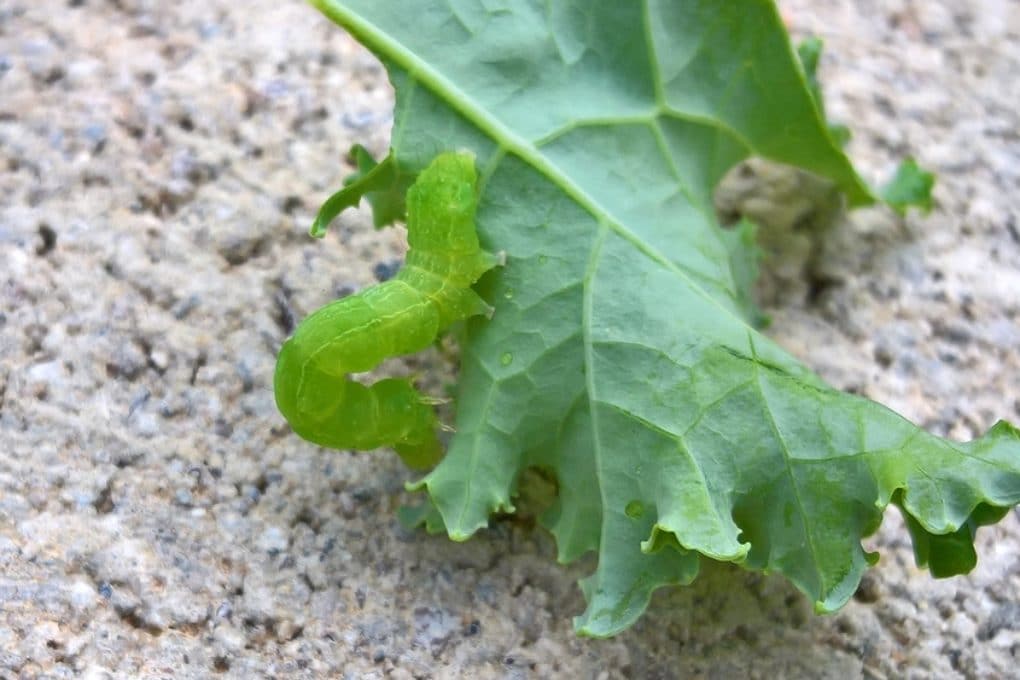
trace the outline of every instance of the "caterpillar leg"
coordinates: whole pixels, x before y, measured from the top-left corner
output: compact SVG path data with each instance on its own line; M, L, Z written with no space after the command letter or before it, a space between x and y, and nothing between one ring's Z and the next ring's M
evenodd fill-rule
M491 319L495 309L470 288L465 288L446 295L444 313L449 315L450 321L465 319L477 315L484 315Z
M501 250L494 254L483 251L486 256L490 259L491 263L490 268L498 266L501 267L506 267L507 256L505 250Z
M420 392L406 379L386 379L376 383L369 388L377 403L377 411L380 425L385 429L402 430L398 439L393 443L393 447L407 465L414 469L427 469L437 464L444 454L437 433L439 423L430 398ZM391 435L385 441L394 441Z
M406 465L412 469L425 470L433 467L443 458L443 449L438 439L433 432L431 438L420 442L406 443L400 442L394 445L394 449Z

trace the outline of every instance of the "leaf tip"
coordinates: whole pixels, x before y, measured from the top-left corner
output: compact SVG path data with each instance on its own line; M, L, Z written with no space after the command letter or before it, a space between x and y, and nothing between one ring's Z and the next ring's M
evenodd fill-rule
M932 193L935 182L935 174L925 170L911 157L907 157L900 164L893 178L879 189L878 193L881 199L895 211L904 216L910 207L915 207L925 214L929 213L934 205Z

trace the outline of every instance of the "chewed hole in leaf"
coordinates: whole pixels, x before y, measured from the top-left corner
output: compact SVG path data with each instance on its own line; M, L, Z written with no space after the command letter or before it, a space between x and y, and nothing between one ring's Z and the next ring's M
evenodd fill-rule
M515 501L517 513L533 517L539 516L548 511L556 500L559 493L559 486L554 470L544 466L531 466L522 471L518 485L518 491Z
M632 519L640 519L645 513L645 505L639 500L631 500L625 507L625 514Z

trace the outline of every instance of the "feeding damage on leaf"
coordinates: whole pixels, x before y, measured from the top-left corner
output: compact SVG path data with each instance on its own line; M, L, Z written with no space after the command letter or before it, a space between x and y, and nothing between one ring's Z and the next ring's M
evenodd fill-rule
M316 0L316 5L384 60L396 92L393 167L421 167L443 149L471 148L485 181L476 216L480 242L506 251L514 263L476 284L496 314L466 320L455 432L443 461L413 487L427 492L426 505L403 516L461 541L486 526L492 513L511 510L523 471L536 467L554 477L557 496L540 520L555 536L560 562L596 552L598 567L582 584L588 607L574 622L581 635L611 636L634 624L657 587L693 581L703 557L785 575L824 612L847 603L875 556L864 551L860 540L876 530L890 502L905 512L920 563L939 575L961 572L973 563L972 533L1020 501L1020 436L1003 422L975 441L961 444L930 435L879 404L834 390L758 330L750 290L756 258L749 224L725 233L713 212L713 189L728 170L750 155L805 169L834 182L852 207L872 203L875 195L857 175L823 117L822 106L772 4L758 0L663 0L629 3L589 3L581 13L565 2L516 1L493 13L484 6L425 0L413 14L381 0Z
M363 196L367 199L372 208L373 222L377 229L403 220L406 212L405 193L414 179L413 174L404 172L398 167L392 154L377 163L363 146L357 144L349 151L351 159L358 169L344 180L344 187L324 202L309 231L310 235L317 238L324 236L331 222L346 209L357 206Z

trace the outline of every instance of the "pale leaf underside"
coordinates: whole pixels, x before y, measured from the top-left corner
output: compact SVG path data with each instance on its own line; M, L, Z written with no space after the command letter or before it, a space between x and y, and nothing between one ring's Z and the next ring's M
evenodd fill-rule
M383 59L398 93L392 147L400 165L420 169L439 151L467 148L476 153L484 187L477 221L484 248L507 253L507 265L484 278L477 288L497 310L491 320L472 320L463 349L456 430L445 460L422 482L452 539L463 540L485 525L493 511L511 509L517 478L528 465L550 470L558 481L558 499L543 520L555 536L562 562L596 550L599 567L583 584L589 607L575 622L582 634L611 635L634 623L658 585L692 581L701 555L785 575L827 612L850 598L870 560L860 538L875 530L890 499L902 504L934 567L962 534L1020 501L1020 436L1004 423L971 444L951 443L925 433L878 404L834 391L747 322L745 281L712 212L711 190L729 167L751 154L805 168L835 181L855 205L872 198L825 128L772 3L756 0L592 3L455 0L408 3L389 0L314 3Z

